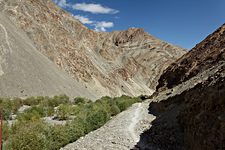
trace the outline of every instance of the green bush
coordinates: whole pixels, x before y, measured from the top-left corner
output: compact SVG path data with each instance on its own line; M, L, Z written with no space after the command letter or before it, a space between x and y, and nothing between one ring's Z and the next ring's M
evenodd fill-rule
M55 126L50 128L47 134L48 139L49 143L49 148L47 149L56 150L57 150L64 146L70 142L70 134L73 134L71 133L69 133L68 128L67 130L66 126L61 125L57 125ZM76 133L72 133L74 134L76 134Z
M120 111L119 107L115 104L111 106L111 111L110 109L111 116L114 116L120 113Z
M53 116L55 113L55 111L53 107L44 107L46 115L47 116Z
M60 96L56 96L52 98L46 97L33 97L25 99L26 100L15 99L15 101L11 101L6 99L0 99L0 108L2 108L4 113L4 118L10 118L10 114L17 112L19 107L26 104L32 106L31 108L17 115L18 121L9 128L7 125L4 125L4 129L3 131L5 135L4 140L4 149L11 150L57 150L66 145L77 140L79 138L92 131L97 129L105 124L111 117L116 115L129 107L134 103L142 101L138 98L132 98L127 96L115 97L117 98L104 97L94 102L88 101L85 99L80 97L76 98L74 103L71 103L66 95L62 95ZM64 125L57 125L51 126L48 124L43 122L40 118L47 116L53 116L56 112L56 117L60 120L64 120L68 119L70 115L74 115L76 117L71 121ZM59 107L55 113L54 109L55 107Z
M1 99L0 102L1 102L0 105L0 110L1 110L3 114L3 118L4 120L8 120L11 119L11 115L13 111L12 105L12 101L9 99Z
M41 115L36 111L32 111L30 112L26 112L18 114L17 119L19 119L17 120L21 122L28 121L35 121L40 119L41 117Z
M10 128L8 123L7 122L3 122L3 134L2 132L3 138L4 143L8 138L10 134Z
M12 113L15 114L17 113L19 108L23 105L22 99L18 98L15 98L11 100L12 104Z
M56 114L56 117L60 120L67 120L68 118L71 114L72 109L71 105L66 104L62 104L58 106L60 107L57 108Z
M68 130L65 130L69 133L70 141L68 142L72 142L75 141L82 136L83 136L87 133L91 131L88 131L87 126L87 125L84 119L82 118L76 117L78 118L76 118L70 123L66 125L66 129Z
M40 99L38 99L34 97L30 97L23 100L23 105L33 106L36 105L40 104Z
M78 103L84 104L86 101L86 99L82 97L76 97L74 100L74 104L80 104Z
M91 130L95 130L103 125L110 119L109 116L109 115L106 111L102 110L98 110L94 112L90 112L88 115L86 120L88 125L89 125L89 126Z
M123 95L123 96L115 98L114 97L114 101L115 101L117 106L119 107L120 111L124 111L125 110L133 104L139 102L141 102L141 99L139 98L132 98L128 96Z
M48 133L49 128L48 127L47 125L41 122L30 122L28 123L20 124L16 124L17 127L14 128L18 130L13 130L13 132L11 136L10 135L10 139L6 146L8 150L49 150L49 140L46 133Z

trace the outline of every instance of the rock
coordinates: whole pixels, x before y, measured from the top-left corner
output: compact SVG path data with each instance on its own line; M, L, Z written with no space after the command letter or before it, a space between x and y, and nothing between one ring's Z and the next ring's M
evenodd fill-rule
M32 106L24 105L18 109L18 113L22 113L28 109L32 108L30 107Z

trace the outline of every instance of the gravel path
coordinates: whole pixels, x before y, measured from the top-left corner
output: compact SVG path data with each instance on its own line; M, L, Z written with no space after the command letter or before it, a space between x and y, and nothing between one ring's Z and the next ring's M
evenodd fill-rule
M143 109L141 108L141 104L139 103L137 108L136 109L134 113L134 117L132 119L133 114L130 114L130 118L132 118L131 121L130 126L129 124L128 130L130 134L132 139L136 142L138 142L139 139L137 135L136 134L136 126L140 120L141 117L139 116L143 115Z
M148 104L150 103L145 102L143 103L139 103L135 104L127 110L121 113L115 117L107 123L102 127L90 133L84 137L82 137L75 142L68 145L61 149L62 150L113 150L117 149L121 150L125 150L133 148L139 140L139 135L145 130L149 128L150 128L150 122L156 118L148 113Z

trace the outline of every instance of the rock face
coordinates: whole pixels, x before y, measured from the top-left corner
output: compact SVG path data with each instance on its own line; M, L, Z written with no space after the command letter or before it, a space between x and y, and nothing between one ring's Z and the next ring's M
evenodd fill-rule
M142 94L151 94L155 89L159 76L167 66L186 52L183 48L176 47L159 40L148 34L142 29L135 28L131 28L126 31L117 31L110 33L93 31L87 28L69 14L59 8L50 0L16 0L12 1L8 0L0 0L0 10L6 14L15 25L23 30L34 44L37 50L39 51L64 70L74 79L88 88L86 89L92 89L98 97L104 95L115 96L119 96L123 94L134 96Z
M194 150L199 149L205 150L218 149L225 149L225 66L217 71L215 75L211 77L205 82L197 85L197 86L186 93L182 94L180 97L184 96L184 102L185 104L183 108L180 112L178 116L178 121L183 131L184 137L184 144L186 149L190 149Z
M205 70L210 68L221 61L225 61L225 24L220 27L220 28L210 35L203 41L200 43L188 53L167 68L161 76L159 80L159 84L157 86L157 90L161 89L170 88L171 88L183 82L184 81L186 81L192 77Z
M155 115L156 119L151 123L152 127L141 135L141 139L137 145L142 148L144 142L146 147L157 147L154 149L160 149L165 150L169 149L200 150L225 149L225 80L225 63L224 54L225 42L224 31L224 25L211 35L194 49L176 62L180 67L175 67L175 65L170 66L160 79L161 81L166 78L165 74L168 73L168 80L164 81L171 81L177 77L177 82L168 82L165 87L169 88L158 93L158 96L151 99L155 102L150 103L149 109L149 113ZM182 72L167 72L173 67L172 71L185 69ZM184 63L179 64L183 60L187 60L187 65L184 69ZM196 76L191 77L187 75L189 72ZM199 67L199 71L193 72L192 71ZM189 69L190 66L193 69ZM178 85L179 82L183 82ZM206 58L210 57L210 59Z
M177 149L192 150L200 150L225 149L225 134L224 130L225 124L225 93L224 95L225 87L225 63L220 65L208 70L203 74L182 84L178 86L173 88L173 93L171 90L167 90L162 93L160 93L158 97L154 98L154 102L150 103L149 109L150 113L156 115L156 119L151 123L152 127L141 135L141 139L137 145L143 149L143 141L145 141L144 146L149 147L153 147L164 150L170 149L179 150ZM169 97L167 93L170 91ZM201 78L202 75L205 78Z

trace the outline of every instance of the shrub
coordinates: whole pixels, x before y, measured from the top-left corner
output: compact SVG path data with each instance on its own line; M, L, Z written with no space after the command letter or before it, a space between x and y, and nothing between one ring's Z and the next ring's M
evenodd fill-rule
M69 143L70 139L70 134L71 134L73 133L69 133L67 128L65 127L67 126L59 125L55 125L57 126L52 126L49 130L47 134L47 136L49 143L49 149L53 150L57 150Z
M11 136L10 140L7 144L7 146L6 146L8 150L47 150L50 148L49 145L49 140L46 135L46 134L48 131L48 126L42 122L31 122L29 123L19 124L15 125L17 130L14 130L12 135Z
M70 102L69 99L69 97L65 95L61 95L57 96L52 97L54 98L47 97L49 96L44 97L42 96L34 97L30 97L26 99L22 100L22 101L24 105L33 106L39 105L41 104L42 106L46 106L55 107L60 105L61 104L65 104Z
M133 104L139 102L141 102L141 99L139 98L132 98L128 96L123 95L123 96L115 98L114 99L116 103L117 106L119 107L120 111L124 111L125 110Z
M120 111L119 107L115 104L111 106L111 108L110 112L111 116L114 116L120 113Z
M58 96L54 96L54 97L47 100L47 106L52 107L56 107L60 105L61 104L66 104L70 103L69 98L68 96L64 95L60 95Z
M55 111L53 107L44 107L46 115L49 116L53 116L55 113Z
M23 102L24 105L32 106L37 105L40 103L38 98L37 100L35 97L30 97L23 100Z
M3 122L3 135L2 133L3 137L3 141L6 141L8 138L10 134L10 128L7 122Z
M94 112L90 112L88 115L86 120L88 125L91 130L95 130L105 124L109 119L109 115L106 111L102 110L98 110Z
M68 142L72 142L75 141L82 136L83 136L87 133L91 131L88 131L87 126L87 125L84 119L82 118L76 117L78 118L76 118L70 123L66 125L67 132L69 133L70 141Z
M45 115L44 109L39 107L33 106L35 107L33 107L29 109L24 112L17 115L17 119L20 121L34 121L38 120Z
M12 101L9 99L1 99L0 107L0 111L1 110L3 114L3 118L4 120L8 120L11 119L12 109Z
M18 98L15 98L11 100L12 104L12 113L15 114L17 113L19 108L23 105L22 99Z
M141 101L140 98L132 98L127 96L115 97L117 98L104 97L94 102L89 102L85 99L80 97L75 98L75 105L71 105L69 99L65 94L60 96L56 96L52 98L46 97L34 97L28 98L24 100L16 99L13 102L5 99L0 99L0 106L4 111L4 118L9 118L12 112L17 112L18 108L25 104L33 107L17 115L18 121L12 125L10 129L4 123L4 129L3 131L5 136L4 138L5 142L4 149L15 150L57 150L69 143L73 142L82 136L102 126L113 116L126 109L134 103ZM65 125L59 125L51 126L43 122L40 118L45 116L54 115L54 107L58 107L56 114L58 119L63 120L68 119L70 115L75 115L76 117Z
M66 104L63 104L59 105L59 106L56 113L56 117L60 120L64 120L68 119L69 115L70 116L72 109L71 105Z
M75 105L76 104L80 104L78 103L84 104L86 101L86 99L82 97L76 97L74 100Z

